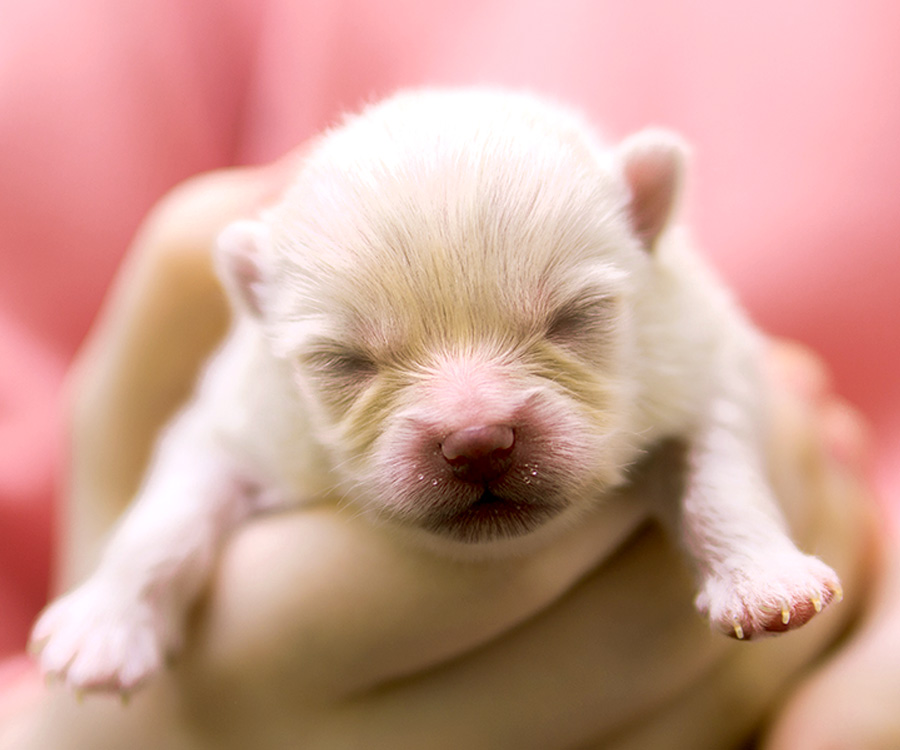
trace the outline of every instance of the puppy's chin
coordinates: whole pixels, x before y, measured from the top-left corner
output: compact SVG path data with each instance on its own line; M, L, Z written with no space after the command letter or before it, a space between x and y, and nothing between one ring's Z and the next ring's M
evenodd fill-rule
M492 560L527 555L549 544L567 529L573 526L593 504L589 502L573 503L563 501L561 497L553 500L527 501L519 499L504 499L488 490L483 490L472 503L460 507L435 510L414 517L393 513L377 513L381 520L394 536L414 548L424 549L443 556L464 561Z
M461 503L435 508L417 520L419 526L431 534L464 544L485 544L522 537L534 533L565 511L568 504L557 496L527 499L517 497L517 493L506 494L502 491L479 487L473 501L466 497Z
M436 480L425 477L415 492L395 487L394 503L375 500L366 506L373 516L416 545L429 548L433 551L464 559L492 558L526 553L552 540L557 534L577 521L603 493L602 486L591 484L577 487L547 473L536 478L527 467L495 481L479 485L462 482L449 477Z

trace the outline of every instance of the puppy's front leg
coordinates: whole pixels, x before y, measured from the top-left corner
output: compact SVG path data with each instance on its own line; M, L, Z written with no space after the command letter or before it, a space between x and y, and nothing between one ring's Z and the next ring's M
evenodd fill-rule
M765 478L762 456L736 405L725 399L713 405L710 422L695 436L688 453L687 480L679 518L682 538L700 574L700 589L695 603L714 627L742 640L801 626L832 601L842 596L837 575L817 558L800 553L787 534L786 525Z
M101 690L129 692L158 670L164 658L179 647L185 611L210 573L216 549L221 538L251 511L254 499L251 486L233 459L218 442L203 408L195 402L174 421L159 444L157 455L137 498L117 528L97 570L89 579L46 609L32 632L32 648L40 653L41 668L49 676L60 678L77 691Z

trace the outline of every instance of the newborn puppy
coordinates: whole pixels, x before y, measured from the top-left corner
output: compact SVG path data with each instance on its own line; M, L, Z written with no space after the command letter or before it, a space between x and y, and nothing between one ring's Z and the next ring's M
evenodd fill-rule
M348 120L313 144L281 202L258 218L226 227L216 246L217 268L237 312L230 335L207 369L192 400L166 429L139 495L119 526L94 576L45 610L32 635L44 669L77 689L130 691L151 675L178 645L186 611L208 578L222 537L255 512L347 497L376 522L427 542L437 554L491 557L549 544L628 477L628 469L653 443L676 437L689 446L684 496L664 512L699 576L697 606L718 629L743 639L800 626L841 593L837 578L825 564L798 551L789 538L765 477L759 338L672 223L686 158L681 141L664 131L644 131L609 149L576 115L528 95L479 90L425 91L400 94Z

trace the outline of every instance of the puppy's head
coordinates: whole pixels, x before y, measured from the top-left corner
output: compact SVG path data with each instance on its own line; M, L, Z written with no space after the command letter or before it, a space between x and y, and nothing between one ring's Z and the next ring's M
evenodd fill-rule
M681 147L668 135L643 135L610 152L601 148L575 116L526 96L480 91L405 93L372 108L322 137L312 148L286 198L259 222L241 222L227 229L220 240L219 257L224 279L242 310L265 328L276 356L289 362L341 480L369 511L445 539L472 544L531 537L572 517L599 492L617 483L640 445L633 431L634 296L649 268L652 247L668 220L681 168Z

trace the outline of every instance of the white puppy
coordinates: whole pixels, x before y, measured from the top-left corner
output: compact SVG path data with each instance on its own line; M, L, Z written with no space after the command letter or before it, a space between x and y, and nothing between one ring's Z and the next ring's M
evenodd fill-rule
M482 90L404 92L353 117L314 143L282 201L257 220L240 221L223 231L216 250L220 274L237 311L232 331L200 382L194 398L164 432L145 482L92 577L46 610L32 633L44 669L77 689L131 690L158 669L165 655L177 648L186 611L211 573L217 548L228 531L261 509L293 507L341 493L382 524L428 539L438 554L497 555L548 543L626 478L628 468L652 445L669 437L686 441L688 458L684 497L666 512L699 576L698 608L721 630L744 639L801 625L841 593L836 575L824 564L799 552L790 540L765 477L761 441L764 411L758 336L671 224L686 159L681 141L664 131L644 131L611 150L575 115L530 96Z

